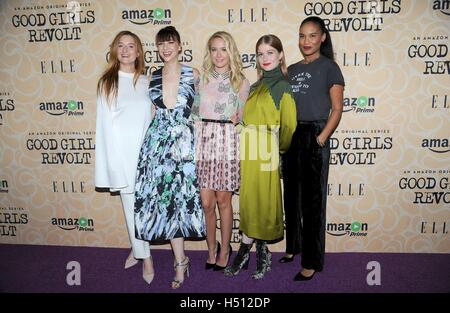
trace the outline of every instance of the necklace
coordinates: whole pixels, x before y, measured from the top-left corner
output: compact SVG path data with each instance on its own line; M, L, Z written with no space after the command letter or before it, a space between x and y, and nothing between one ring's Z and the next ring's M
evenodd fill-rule
M225 80L229 78L230 76L230 72L231 72L230 70L223 73L220 73L213 69L210 74L213 78L218 79L219 77L223 80Z

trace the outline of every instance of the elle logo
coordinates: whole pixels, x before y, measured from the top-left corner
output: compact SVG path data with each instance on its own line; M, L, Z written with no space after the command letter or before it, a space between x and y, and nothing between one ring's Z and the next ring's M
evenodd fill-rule
M337 60L341 61L343 66L347 67L348 66L371 66L370 61L371 52L357 53L358 52L351 53L347 52L343 52L342 55L337 55Z
M267 22L267 8L256 9L252 8L248 9L242 9L237 10L232 9L228 9L228 23L233 23L237 22L241 23L252 22Z
M43 74L52 73L50 74L61 73L69 73L67 72L74 73L75 71L75 62L74 58L69 60L60 60L56 61L52 60L48 61L44 60L40 62L41 66L41 73Z
M428 221L423 221L421 224L421 228L420 232L423 234L429 233L436 234L440 233L443 234L448 234L448 229L446 229L446 222L439 223L434 221L430 223L426 222Z
M448 102L447 101L448 98L447 95L433 95L432 97L432 101L431 106L433 109L436 108L441 108L448 109L450 106Z
M77 183L73 181L63 181L61 182L57 181L53 181L52 184L52 191L56 193L60 192L67 193L84 193L86 192L85 187L85 182L83 181L79 181L81 182Z

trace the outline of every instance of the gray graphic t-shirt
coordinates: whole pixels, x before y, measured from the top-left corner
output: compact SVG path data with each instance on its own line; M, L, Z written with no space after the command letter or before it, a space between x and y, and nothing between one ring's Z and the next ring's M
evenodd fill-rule
M297 120L304 121L324 120L328 119L331 107L331 102L329 93L329 89L335 84L341 85L345 86L343 75L338 65L333 61L321 55L319 58L308 64L301 64L300 62L293 64L288 67L288 72L289 78L297 108Z

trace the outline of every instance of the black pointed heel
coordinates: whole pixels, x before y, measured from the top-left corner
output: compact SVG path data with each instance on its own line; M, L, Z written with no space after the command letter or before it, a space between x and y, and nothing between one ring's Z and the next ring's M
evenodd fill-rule
M300 272L296 274L293 280L296 281L307 281L311 280L314 276L316 272L315 270L311 276L306 276L302 275L302 273Z
M213 270L215 270L216 265L215 263L211 263L205 262L205 270L215 269ZM221 248L221 247L220 243L217 240L216 245L216 258L219 253Z
M215 265L213 269L213 271L223 271L227 266L231 257L232 251L232 247L230 243L229 246L229 250L227 264L225 266L221 266L216 264Z
M205 270L209 270L214 268L214 267L217 265L206 262L205 265Z
M288 263L293 261L295 257L295 255L294 255L290 257L285 256L279 259L279 262L282 263Z

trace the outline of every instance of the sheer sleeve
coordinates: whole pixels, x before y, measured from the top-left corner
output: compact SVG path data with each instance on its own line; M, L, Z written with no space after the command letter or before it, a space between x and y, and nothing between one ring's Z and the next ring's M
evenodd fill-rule
M239 121L242 121L243 112L243 108L245 103L247 99L249 94L250 86L249 81L246 79L244 79L241 84L238 94L238 100L237 98L238 104L237 106L238 112Z
M195 122L196 121L200 119L200 99L201 95L200 88L200 77L199 73L195 69L194 74L194 88L195 92L194 97L194 101L192 106L191 115Z

